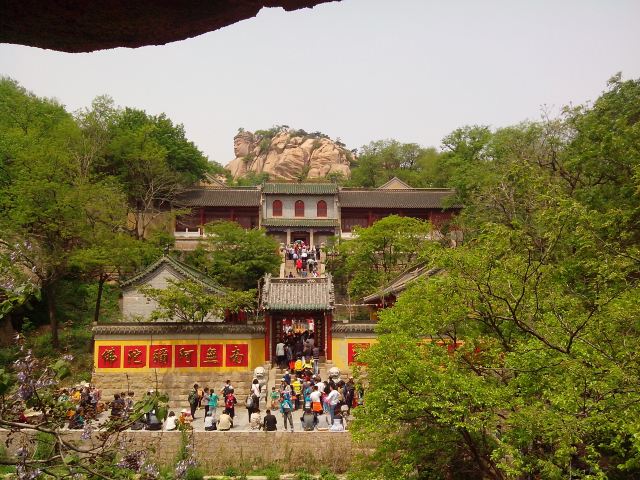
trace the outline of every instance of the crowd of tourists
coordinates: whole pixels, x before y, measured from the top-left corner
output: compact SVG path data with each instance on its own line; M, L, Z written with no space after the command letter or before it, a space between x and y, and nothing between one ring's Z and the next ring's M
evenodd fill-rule
M314 375L318 375L319 371L319 365L320 351L319 347L315 342L315 333L309 327L314 325L313 320L303 328L296 322L283 319L283 336L276 345L276 362L279 368L283 369L287 368L291 371L299 375L306 369L310 370Z
M347 429L352 408L360 404L364 393L357 390L352 377L347 382L330 379L324 383L318 375L313 375L310 369L303 369L299 375L286 371L278 388L273 387L269 393L263 391L258 379L253 379L250 392L244 401L247 412L249 429L253 431L275 431L278 427L278 419L274 413L280 414L284 430L295 431L293 414L299 412L300 429L304 431L314 430L339 432ZM164 429L168 431L191 426L199 410L203 410L205 431L228 431L234 428L234 422L238 401L232 383L228 379L219 391L195 384L188 395L189 409L183 409L178 417L171 411L165 423ZM265 415L263 416L260 408L261 402L265 402ZM219 415L218 406L222 407Z
M288 429L292 432L295 430L293 416L294 412L301 412L300 419L300 428L305 431L322 430L338 432L346 430L352 409L362 402L364 394L363 390L357 390L354 380L351 376L347 382L331 378L327 381L323 381L319 375L314 375L309 368L305 368L292 375L287 369L278 387L272 387L268 401L271 409L279 411L282 415L284 431Z
M286 259L294 262L297 276L304 277L310 276L315 277L319 276L319 266L321 258L321 251L319 246L309 246L305 244L305 242L299 240L291 244L287 244L284 249ZM292 272L289 273L289 279L294 277Z
M101 390L94 386L87 384L81 384L73 387L60 390L58 397L58 402L68 405L67 415L68 423L68 427L72 429L82 429L86 419L94 419L106 408L105 404L101 401Z

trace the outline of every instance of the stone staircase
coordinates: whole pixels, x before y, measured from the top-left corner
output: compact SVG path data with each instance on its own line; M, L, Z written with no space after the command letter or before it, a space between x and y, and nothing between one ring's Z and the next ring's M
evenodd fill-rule
M269 370L269 380L267 386L267 391L270 392L272 387L279 387L281 379L282 379L286 370L275 366ZM328 376L329 369L334 365L331 361L326 361L324 357L320 357L319 368L319 374L321 379L326 380Z
M283 256L283 262L280 269L280 277L288 277L291 272L294 278L300 278L296 271L295 265L295 261L286 259L286 256ZM326 254L323 252L321 252L321 257L318 263L318 274L322 276L325 274L325 267ZM311 274L309 273L307 278L311 278Z

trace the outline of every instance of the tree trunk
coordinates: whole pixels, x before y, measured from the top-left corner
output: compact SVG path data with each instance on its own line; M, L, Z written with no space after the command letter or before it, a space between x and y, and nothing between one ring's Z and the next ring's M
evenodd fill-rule
M55 285L52 283L48 283L44 288L45 293L47 300L47 305L51 331L52 341L52 345L55 349L59 349L58 323L56 314Z
M101 274L99 278L97 296L95 305L94 316L94 322L96 323L99 321L101 304L101 296L102 298L104 284L108 277L106 274Z

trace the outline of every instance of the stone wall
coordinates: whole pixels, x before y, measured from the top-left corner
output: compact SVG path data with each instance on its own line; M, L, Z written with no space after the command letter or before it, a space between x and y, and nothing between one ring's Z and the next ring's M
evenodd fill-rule
M248 370L243 372L192 372L188 373L176 372L157 373L157 387L160 392L169 394L170 400L169 404L171 408L188 408L188 395L194 384L198 383L202 388L207 387L215 389L218 394L227 379L231 380L238 402L242 403L249 392L254 373ZM152 369L147 372L143 373L128 374L124 372L97 372L93 374L92 383L98 386L102 391L102 400L107 401L112 400L114 393L126 392L128 388L136 394L135 400L139 400L148 390L156 388L156 376Z
M194 432L194 443L196 455L199 463L208 474L222 473L226 468L244 469L249 470L275 464L284 472L294 472L304 467L310 470L318 471L323 467L335 472L343 472L350 466L350 462L355 450L349 433L310 432L223 432ZM175 464L175 458L182 441L180 432L125 431L120 436L129 452L143 449L148 452L152 459L162 465L171 466ZM8 453L13 454L23 444L27 443L30 436L24 432L11 435L15 439L8 444ZM74 440L80 447L89 448L97 439L85 441L80 440L80 432L69 432L67 438ZM0 431L0 443L4 445L8 435L8 431Z

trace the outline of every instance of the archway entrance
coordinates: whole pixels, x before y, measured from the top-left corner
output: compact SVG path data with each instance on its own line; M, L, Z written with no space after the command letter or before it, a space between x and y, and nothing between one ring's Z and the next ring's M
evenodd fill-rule
M304 343L307 339L312 338L314 345L320 349L320 355L324 356L327 339L326 334L327 324L324 312L274 312L271 317L271 358L275 360L275 348L277 343L282 341L291 347L294 358L304 354Z
M309 245L310 239L310 234L309 232L301 231L294 231L296 232L291 232L291 240L293 244L297 241L301 241L305 243L307 245Z
M333 284L330 275L313 278L274 278L267 273L264 279L261 297L261 308L264 313L265 323L265 361L273 360L275 356L275 347L279 340L288 339L292 344L297 345L301 338L313 335L315 345L319 347L327 360L331 360L332 343L331 338L332 315L334 308Z

